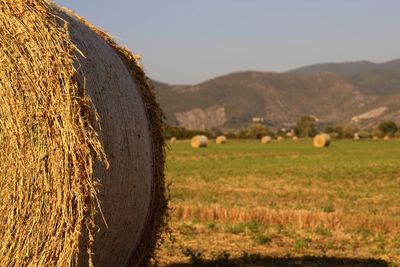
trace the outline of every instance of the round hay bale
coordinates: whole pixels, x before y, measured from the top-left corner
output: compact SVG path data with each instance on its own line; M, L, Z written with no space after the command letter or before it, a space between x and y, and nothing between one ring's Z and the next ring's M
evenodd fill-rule
M379 140L379 137L377 136L373 136L373 140Z
M216 137L216 141L215 139L216 144L225 144L227 142L227 138L224 136L220 136Z
M293 140L295 141L299 139L298 138L297 136L293 136L292 139Z
M316 135L313 140L314 146L318 148L327 147L330 145L330 136L328 134L322 133L317 135Z
M271 136L263 136L261 139L261 143L264 144L270 143L272 140Z
M385 136L384 136L383 140L389 140L391 138L389 137L391 136L387 135Z
M199 136L194 136L191 140L191 145L194 149L195 148L207 147L208 143L208 139L207 136L201 135L197 135Z
M359 134L358 133L354 133L353 139L356 140L360 140L361 138Z
M283 137L282 136L278 136L277 139L277 141L279 141L283 140Z
M169 140L170 143L173 143L177 141L177 138L175 137L171 137Z
M0 25L0 84L2 100L0 104L0 145L2 152L0 158L0 266L117 266L146 265L151 257L160 236L160 230L165 227L167 206L163 176L164 154L164 142L161 132L163 114L156 103L150 82L139 65L138 58L125 49L120 47L108 36L71 12L61 9L45 0L1 0Z

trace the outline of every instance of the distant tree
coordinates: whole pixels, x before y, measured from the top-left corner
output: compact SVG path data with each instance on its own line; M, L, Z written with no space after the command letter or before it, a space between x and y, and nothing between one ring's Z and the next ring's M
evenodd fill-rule
M187 130L186 129L182 127L172 126L166 125L163 130L163 134L164 138L169 139L172 137L179 138L177 139L182 139L186 138L189 134Z
M364 129L360 130L359 134L361 137L362 138L371 138L373 136L372 132L373 132L371 128L366 128L368 129Z
M215 130L213 133L213 137L215 137L220 136L225 134L220 130L218 129L219 130Z
M278 129L275 134L275 136L280 137L278 136L285 137L286 135L286 129Z
M256 124L251 125L248 130L248 137L254 139L260 139L264 136L271 134L266 126L259 123L254 123Z
M249 134L248 129L241 129L238 133L237 135L238 139L245 139L249 137Z
M326 125L324 129L324 133L331 134L329 133L333 133L335 132L335 128L331 125Z
M398 130L398 128L395 122L390 120L386 121L384 121L379 124L378 128L382 135L391 135L397 132Z
M163 136L165 139L169 139L172 137L174 137L178 139L189 139L196 135L205 135L210 138L212 135L211 131L206 130L190 130L183 128L185 127L174 126L170 126L168 125L163 128Z
M344 130L342 126L336 126L335 129L336 137L339 138L344 138Z
M355 134L356 133L360 134L358 128L354 128L354 127L350 125L345 125L347 126L336 126L334 129L335 136L338 138L353 138Z
M350 139L354 138L355 133L359 133L359 132L358 128L355 128L349 125L348 124L345 128L344 126L344 138L352 138Z
M309 116L302 116L298 122L297 122L295 130L296 135L303 137L312 137L316 135L317 133L315 122L315 120L313 117Z
M225 136L229 139L236 139L237 137L237 135L233 132L231 131L227 133L226 134Z

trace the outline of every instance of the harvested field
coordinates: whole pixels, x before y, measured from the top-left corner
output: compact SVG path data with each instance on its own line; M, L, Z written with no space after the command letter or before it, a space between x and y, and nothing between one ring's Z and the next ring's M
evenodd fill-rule
M217 264L229 266L395 266L400 262L400 140L372 141L334 140L329 149L314 149L312 139L295 141L287 140L273 143L266 147L258 141L232 141L224 146L210 144L207 150L194 150L184 141L173 144L167 154L167 179L171 184L171 225L173 242L167 240L156 255L161 266L187 266L192 263L210 266Z

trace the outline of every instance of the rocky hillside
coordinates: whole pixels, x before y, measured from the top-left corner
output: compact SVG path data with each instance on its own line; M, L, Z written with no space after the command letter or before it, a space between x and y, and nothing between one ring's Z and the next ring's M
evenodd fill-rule
M400 65L400 61L394 61L384 64L378 64L367 62L360 62L351 66L346 63L342 68L335 64L331 66L328 64L309 67L292 71L288 73L244 72L234 73L216 78L197 85L176 86L155 82L157 96L170 124L179 125L192 129L238 128L248 125L255 118L263 118L266 124L274 127L291 126L303 115L312 115L319 121L323 123L351 123L363 126L373 124L382 119L394 119L400 122L400 67L399 72L395 72ZM378 68L374 65L385 65Z

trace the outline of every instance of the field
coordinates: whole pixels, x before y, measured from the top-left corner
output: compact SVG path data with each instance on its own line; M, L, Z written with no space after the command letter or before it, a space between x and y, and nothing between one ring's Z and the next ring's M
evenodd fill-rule
M232 141L224 145L211 144L206 148L194 150L186 140L170 144L167 153L166 176L170 186L171 208L171 233L157 252L158 264L164 266L185 266L189 264L211 266L215 265L226 266L395 266L400 263L400 140L370 141L335 140L329 148L315 149L311 140L290 141L285 140L263 145L255 141Z

